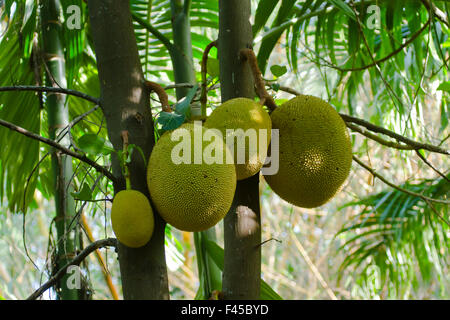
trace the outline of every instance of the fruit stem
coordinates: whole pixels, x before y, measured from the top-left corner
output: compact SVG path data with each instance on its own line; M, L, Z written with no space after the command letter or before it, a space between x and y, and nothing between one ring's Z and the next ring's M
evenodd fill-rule
M252 72L255 83L256 88L256 92L260 99L260 103L267 106L273 112L277 107L277 106L272 97L267 91L265 87L265 82L263 78L260 70L258 66L256 55L252 49L247 48L241 50L240 53L241 59L244 61L248 61Z
M157 83L146 80L145 79L144 83L150 94L153 90L158 95L160 102L162 106L162 110L166 112L172 112L172 111L169 105L168 96L164 88Z
M129 146L128 135L129 135L128 131L125 130L121 132L121 135L123 143L123 151L122 155L123 173L126 183L126 190L131 190L131 182L130 177L128 164L127 160L129 155L128 152L128 144Z
M217 46L217 40L216 40L207 45L203 53L201 64L201 75L202 79L201 94L200 103L201 101L201 111L202 119L206 119L206 115L207 93L207 62L209 54L209 53L212 48Z

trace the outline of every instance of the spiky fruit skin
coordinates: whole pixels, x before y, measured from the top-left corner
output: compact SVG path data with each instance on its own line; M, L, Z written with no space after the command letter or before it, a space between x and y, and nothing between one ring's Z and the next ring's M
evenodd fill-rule
M215 128L220 130L225 140L227 136L227 129L243 129L241 133L237 132L236 137L243 136L248 129L256 129L257 147L253 153L249 149L248 144L242 145L245 149L245 163L237 163L238 143L234 143L234 156L236 167L237 179L242 180L254 175L259 172L265 160L267 153L267 148L261 150L261 157L258 153L259 149L259 140L265 138L260 135L259 129L263 129L267 132L266 141L266 146L268 147L270 143L272 123L270 117L260 104L252 100L245 98L236 98L227 101L214 110L205 122L205 127Z
M307 208L319 207L329 201L340 189L349 174L352 161L351 143L345 123L333 107L321 99L314 96L300 95L277 108L271 115L273 127L279 129L279 170L277 174L265 176L265 179L275 193L288 202L297 206Z
M132 248L136 248L144 246L151 238L154 230L154 218L152 209L148 199L145 195L138 191L132 190L123 190L116 194L114 198L111 210L111 218L113 230L118 240L125 245Z
M163 219L170 224L180 230L187 231L203 231L213 226L223 219L231 206L236 186L236 178L235 167L231 160L228 164L224 158L222 163L214 163L208 164L203 161L195 163L195 153L203 152L210 142L202 139L204 143L195 148L195 134L204 134L205 130L204 126L188 123L170 132L163 134L154 147L148 164L147 179L150 194L155 207ZM190 138L191 152L190 159L191 163L174 163L172 155L175 146L181 143L181 140L172 141L172 135L177 136L179 134L187 134ZM229 151L221 137L217 136L215 141L225 157L231 158Z

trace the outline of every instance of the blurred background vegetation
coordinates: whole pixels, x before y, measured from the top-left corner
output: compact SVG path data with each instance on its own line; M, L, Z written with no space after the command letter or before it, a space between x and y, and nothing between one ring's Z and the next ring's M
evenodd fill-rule
M450 47L448 21L439 18L437 11L447 16L449 4L444 1L253 1L255 46L260 66L278 104L293 96L282 89L288 87L302 93L318 96L332 103L339 112L356 116L415 140L449 149L449 90L448 67ZM388 186L354 162L350 176L341 192L328 204L316 209L303 209L289 205L272 192L265 182L261 182L262 234L262 273L263 279L284 299L448 299L450 287L450 234L448 204L432 203ZM0 299L24 299L49 277L55 238L53 218L55 214L50 179L50 158L44 156L50 149L0 127L0 199ZM450 192L448 155L390 148L352 131L354 154L377 172L404 189L438 199L448 199ZM163 39L171 39L170 1L130 1L135 16L146 18L159 33L147 32L148 28L135 21L136 33L146 77L163 85L174 84L171 59ZM33 75L22 70L31 67L22 60L30 59L35 35L37 2L27 1L17 5L9 18L1 21L10 27L0 38L0 86L19 84L34 84ZM89 244L88 229L92 230L93 240L114 236L109 219L110 200L113 195L112 185L102 180L87 166L74 162L77 209L87 220L82 226L82 241ZM200 285L193 235L168 227L166 231L166 253L172 299L194 298ZM69 87L96 96L100 95L87 18L83 15L83 29L66 32ZM0 94L0 117L46 136L47 118L34 94L12 92ZM82 267L94 299L113 299L112 286L121 293L117 255L113 250L104 250L100 251L105 263L100 265L95 255L90 255ZM191 17L194 66L200 81L200 61L203 49L217 37L218 16L217 1L192 0ZM72 128L73 145L83 150L83 143L94 135L103 139L107 137L101 112L97 109ZM209 108L214 108L221 103L217 77L210 71ZM374 4L380 8L379 27L364 29L361 37L359 22L368 23L371 16L366 9ZM82 100L68 97L72 119L93 107ZM108 164L108 156L97 150L84 150L92 152L96 160ZM216 225L218 244L223 247L222 225ZM176 103L175 90L169 89L171 103ZM108 287L103 270L109 274L113 285ZM43 157L36 174L29 178L36 164ZM55 298L54 292L48 290L43 298ZM84 185L94 190L83 194ZM154 109L160 106L154 95ZM82 1L72 1L85 9ZM20 108L33 110L25 114ZM354 9L361 13L356 19ZM218 53L212 50L211 59Z

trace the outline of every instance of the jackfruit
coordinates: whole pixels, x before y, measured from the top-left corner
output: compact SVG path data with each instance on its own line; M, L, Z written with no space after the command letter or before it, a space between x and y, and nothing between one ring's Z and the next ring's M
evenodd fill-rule
M259 172L264 163L267 154L267 150L270 143L272 123L270 117L260 104L250 99L244 98L236 98L227 101L214 110L205 122L205 126L211 128L215 128L221 131L225 141L229 142L228 147L232 150L236 167L237 179L242 180L254 175ZM260 147L260 141L264 143ZM249 138L253 136L253 141ZM241 158L237 157L241 153ZM252 129L255 131L246 131Z
M313 96L300 95L282 105L273 112L271 116L273 128L279 129L279 171L274 175L266 175L265 179L274 192L286 201L299 207L312 208L320 206L326 203L338 192L349 174L352 161L352 154L351 143L345 123L333 107L321 99Z
M166 222L183 231L203 231L213 226L223 219L231 206L236 186L236 174L231 155L217 130L208 130L208 134L203 125L188 123L172 131L164 133L153 148L148 165L147 180L151 198L160 215Z
M153 233L154 227L154 218L151 206L146 196L140 192L135 190L124 190L117 193L114 198L111 210L111 218L113 230L118 240L125 245L132 248L137 248L145 245L150 239Z

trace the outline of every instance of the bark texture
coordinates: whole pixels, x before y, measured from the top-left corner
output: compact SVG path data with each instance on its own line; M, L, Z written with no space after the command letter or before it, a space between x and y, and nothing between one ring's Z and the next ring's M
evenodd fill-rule
M223 293L225 299L260 299L261 252L260 247L261 240L260 219L259 188L259 174L238 182L233 204L224 221L225 245L223 283ZM241 49L252 47L252 28L250 23L251 7L250 0L219 0L219 34L218 45L220 65L220 78L222 98L222 102L237 97L243 97L254 98L254 84L250 68L247 63L241 61L239 53Z
M148 160L154 143L154 136L153 125L150 107L149 95L144 85L144 80L134 33L129 5L129 1L120 0L89 0L88 4L93 40L95 47L101 91L101 103L107 124L109 138L116 150L122 150L121 130L129 131L129 143L140 146ZM124 299L169 299L164 247L164 233L165 223L154 209L155 217L155 228L152 238L148 244L142 248L134 249L119 244L118 250ZM132 189L140 191L149 197L146 179L147 169L143 160L138 152L134 152L130 169L130 173ZM120 178L120 182L114 186L116 193L125 188L125 182L122 176L117 157L112 156L113 173Z

